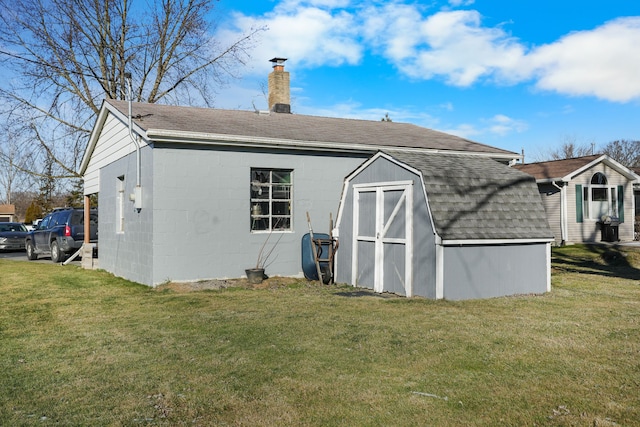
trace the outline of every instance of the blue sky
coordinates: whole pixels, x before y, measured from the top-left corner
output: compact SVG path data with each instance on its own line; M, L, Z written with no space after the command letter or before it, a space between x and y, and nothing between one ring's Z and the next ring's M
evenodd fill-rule
M292 113L380 120L387 112L393 121L407 122L455 134L483 143L518 152L524 149L527 161L540 160L553 148L567 141L585 145L595 143L596 149L615 139L640 140L640 2L636 0L581 1L567 0L451 0L447 1L271 0L222 0L217 7L218 28L216 36L224 43L235 39L252 27L267 27L256 39L249 63L239 71L239 78L220 91L215 103L218 108L267 109L265 91L273 57L289 58L284 68L291 73Z

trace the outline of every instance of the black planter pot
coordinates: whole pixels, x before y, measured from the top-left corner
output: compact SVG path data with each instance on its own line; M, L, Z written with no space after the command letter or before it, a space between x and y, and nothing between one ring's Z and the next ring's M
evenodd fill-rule
M252 268L250 269L246 269L245 272L249 283L254 284L258 284L262 282L266 277L264 268Z

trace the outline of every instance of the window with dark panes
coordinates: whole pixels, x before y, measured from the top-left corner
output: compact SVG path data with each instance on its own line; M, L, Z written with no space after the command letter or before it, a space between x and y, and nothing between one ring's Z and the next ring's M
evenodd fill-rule
M583 188L583 201L585 217L590 219L599 220L608 215L614 216L618 216L618 211L617 190L616 186L609 185L606 175L600 172L596 172L592 177L588 185Z
M250 217L251 231L284 231L291 230L292 206L292 170L286 169L274 169L252 168L251 171L250 194L250 202L251 206Z

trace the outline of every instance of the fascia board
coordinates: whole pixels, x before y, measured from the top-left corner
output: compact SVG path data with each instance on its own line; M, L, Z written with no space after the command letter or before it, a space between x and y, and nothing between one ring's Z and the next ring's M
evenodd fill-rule
M520 244L545 243L549 243L555 240L552 238L541 238L537 239L535 238L533 239L477 239L443 240L442 243L443 246L467 246L474 245L472 246L483 245L497 245Z
M103 101L103 104L97 118L96 123L93 128L80 166L79 173L82 177L85 173L94 150L107 117L109 113L108 108L108 104Z

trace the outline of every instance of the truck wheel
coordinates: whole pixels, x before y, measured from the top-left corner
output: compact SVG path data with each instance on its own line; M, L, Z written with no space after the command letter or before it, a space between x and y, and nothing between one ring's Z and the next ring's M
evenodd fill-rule
M35 248L32 242L33 241L29 241L27 242L26 243L26 251L27 259L30 260L35 260L39 257L38 256L35 251Z
M61 250L57 241L58 240L55 240L51 242L51 258L52 262L56 263L60 263L65 261L66 257L66 254Z

